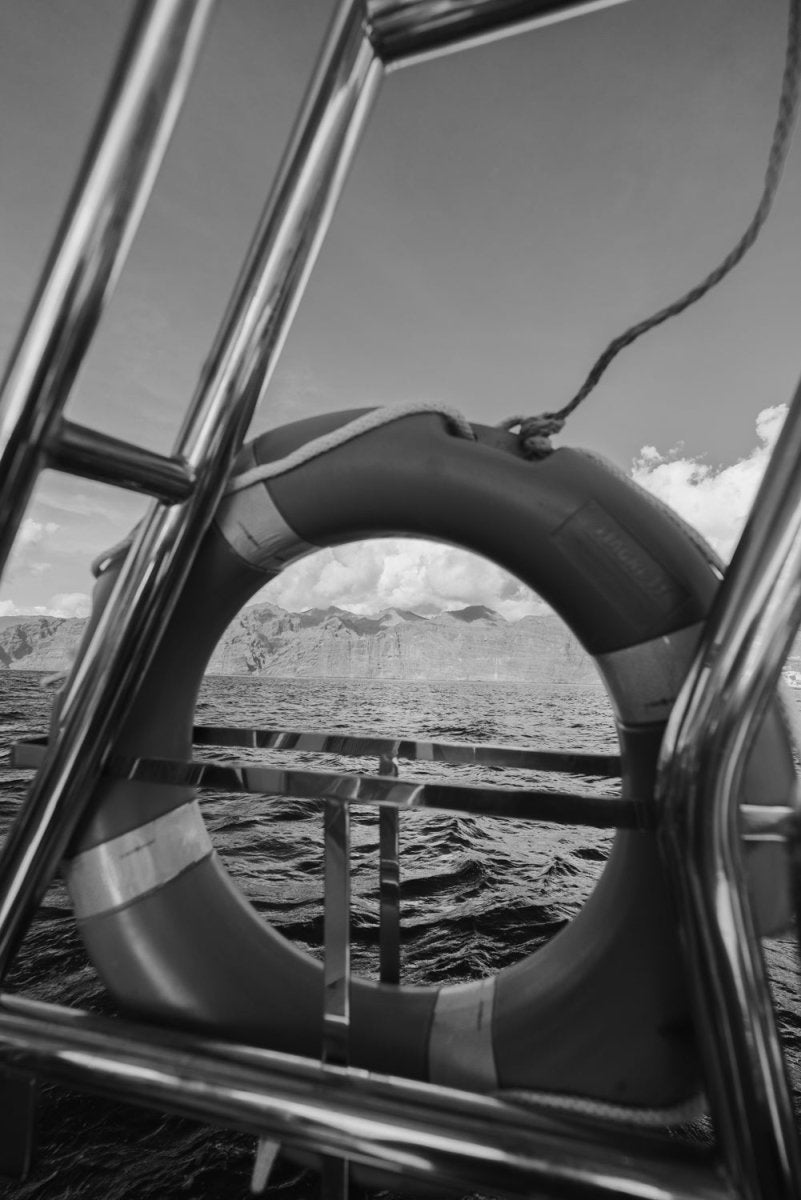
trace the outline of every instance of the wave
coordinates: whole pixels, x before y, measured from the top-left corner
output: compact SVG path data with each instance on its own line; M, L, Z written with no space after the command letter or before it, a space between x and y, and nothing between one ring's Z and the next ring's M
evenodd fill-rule
M558 934L581 907L602 870L613 838L612 833L425 811L401 815L402 980L412 984L439 985L486 977L514 963ZM355 684L214 678L206 681L199 706L204 718L218 723L383 732L398 736L515 743L521 745L603 752L617 749L614 725L605 695L561 688L543 697L527 689L489 685ZM0 1200L157 1200L171 1193L193 1200L239 1198L246 1192L253 1140L50 1088L42 1096L42 1156L28 1184L0 1186ZM214 844L239 887L264 919L315 957L320 957L323 937L322 883L323 853L321 802L213 793L203 796L203 810ZM9 976L8 986L40 998L106 1012L113 1010L85 954L60 882L49 891ZM352 952L355 972L378 978L378 841L376 813L354 809L352 824L353 859ZM801 1095L801 1021L798 972L791 943L775 941L766 944L772 984L794 1085ZM0 749L23 734L47 728L49 698L29 675L0 672ZM446 774L452 781L559 788L570 786L565 777L464 765L446 768L436 763L402 763L402 775L423 780ZM0 766L0 823L7 828L22 800L29 774ZM290 1200L304 1200L318 1185L290 1163L282 1162L271 1186ZM375 759L317 758L304 753L303 762L335 770L375 769ZM268 757L262 753L230 748L219 755L227 760ZM581 788L609 790L609 780L584 779ZM272 752L270 761L290 763L289 757Z

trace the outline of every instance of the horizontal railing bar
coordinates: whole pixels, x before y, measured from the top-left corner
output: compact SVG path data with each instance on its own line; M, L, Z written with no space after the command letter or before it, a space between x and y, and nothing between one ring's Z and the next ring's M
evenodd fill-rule
M103 776L148 783L262 795L267 794L307 800L336 800L346 803L411 810L426 809L563 824L610 828L646 829L655 825L655 811L645 802L608 794L598 795L448 783L411 781L389 776L299 770L246 763L229 763L137 758L112 754L107 761ZM18 768L36 767L44 759L46 738L35 742L16 743L11 752L11 765Z
M547 1110L521 1109L508 1101L350 1069L332 1067L287 1055L88 1014L4 994L0 999L0 1060L43 1075L65 1086L260 1135L268 1134L281 1144L320 1154L334 1154L394 1177L506 1197L571 1197L575 1200L650 1200L658 1194L677 1200L725 1200L730 1192L710 1150L627 1128L619 1129Z
M371 40L375 49L387 67L406 65L537 28L624 2L624 0L367 0L367 14Z
M654 813L648 806L636 800L610 795L577 794L434 782L424 783L382 776L289 769L251 764L127 758L111 755L104 773L110 777L158 784L273 795L309 800L330 800L370 806L388 805L403 810L431 809L469 814L608 828L645 828L654 826Z
M459 792L469 793L468 802L476 791L500 798L501 806L506 800L515 811L503 812L498 808L480 808L482 815L510 816L531 820L545 820L554 823L594 825L598 827L650 828L656 820L649 803L605 795L597 796L532 791L525 789L474 788L462 785L438 784L419 784L394 778L275 769L246 764L192 763L170 760L123 760L112 758L108 767L128 777L147 781L222 790L227 789L261 794L269 791L308 799L329 798L328 791L317 792L314 796L301 796L296 792L281 792L275 784L286 777L301 777L351 785L353 781L368 780L378 785L375 792L394 785L402 790L397 797L353 796L337 794L335 798L355 803L389 805L396 808L444 808L450 811L458 810ZM797 811L790 806L741 804L739 809L741 821L741 835L746 842L783 841L795 836L800 821ZM37 769L44 758L47 736L13 744L10 753L10 765L17 769ZM581 820L572 809L573 801L582 806L590 804L599 816L616 812L617 820ZM539 802L564 805L563 815L541 816L529 806ZM441 789L449 792L445 804L436 804L434 799ZM419 792L422 787L423 798L405 799L407 789ZM516 811L526 805L526 811Z
M45 443L49 465L59 470L148 495L168 503L178 503L188 498L194 484L195 474L186 463L157 453L64 419L60 421Z
M389 736L250 728L194 726L193 741L198 745L240 746L266 749L291 750L348 755L385 754L391 750L395 757L409 760L502 766L616 778L622 773L620 755L531 749L500 745L486 745L405 739L399 740Z

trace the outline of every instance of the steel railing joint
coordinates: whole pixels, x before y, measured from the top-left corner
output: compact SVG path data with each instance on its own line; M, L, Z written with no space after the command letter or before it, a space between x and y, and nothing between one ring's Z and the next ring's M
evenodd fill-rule
M165 456L61 418L44 441L47 465L59 470L148 495L169 504L181 503L190 497L196 484L197 472L182 458Z

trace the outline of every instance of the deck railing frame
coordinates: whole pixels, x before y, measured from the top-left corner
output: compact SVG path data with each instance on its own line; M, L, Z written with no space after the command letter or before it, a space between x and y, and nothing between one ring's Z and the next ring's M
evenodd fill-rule
M800 1200L801 1166L789 1088L742 866L737 796L744 759L801 618L801 395L799 391L669 727L660 768L659 793L664 805L663 849L674 883L720 1155L690 1155L634 1134L577 1128L538 1113L526 1120L498 1102L397 1080L376 1081L346 1067L324 1066L192 1038L178 1039L4 997L0 1003L0 1062L108 1094L135 1083L137 1099L359 1161L392 1173L488 1188L500 1194L591 1196L740 1197L744 1200ZM214 0L141 0L81 173L0 394L0 566L4 563L39 471L48 465L150 492L156 500L138 531L107 607L66 686L47 754L0 855L0 980L4 977L106 761L149 657L154 652L259 400L263 396L335 207L384 71L620 1L605 0L345 0L339 5L281 168L175 447L166 458L71 425L62 416L69 389L124 261L181 102ZM762 822L762 836L797 838L798 804L792 797ZM346 1012L347 963L332 970L331 1058L337 1057L334 1015ZM310 1118L285 1128L290 1095ZM369 1117L379 1091L381 1120ZM482 1140L473 1116L490 1131Z

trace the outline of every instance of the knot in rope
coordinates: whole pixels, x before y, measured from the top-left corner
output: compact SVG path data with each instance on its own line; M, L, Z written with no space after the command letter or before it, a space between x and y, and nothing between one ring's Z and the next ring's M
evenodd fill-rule
M550 441L550 437L561 432L565 423L565 416L560 413L544 413L534 416L515 416L500 422L498 427L511 432L519 426L518 440L524 455L530 459L541 459L552 453L554 448Z

